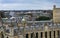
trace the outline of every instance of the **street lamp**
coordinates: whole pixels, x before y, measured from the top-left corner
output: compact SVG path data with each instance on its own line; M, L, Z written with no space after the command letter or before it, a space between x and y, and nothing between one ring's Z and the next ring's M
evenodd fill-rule
M23 38L25 38L25 27L26 21L23 17L22 22L24 28L23 29Z

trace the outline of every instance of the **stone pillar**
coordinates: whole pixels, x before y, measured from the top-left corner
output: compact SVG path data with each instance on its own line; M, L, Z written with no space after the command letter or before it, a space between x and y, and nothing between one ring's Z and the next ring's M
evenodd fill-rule
M47 38L51 38L49 37L50 35L49 34L49 30L47 33Z
M38 38L40 38L41 35L39 31L38 34Z
M43 38L45 38L45 32L43 32Z
M59 32L55 31L56 33L55 34L55 38L58 38L58 33Z
M54 38L54 31L51 31L51 38Z
M31 38L31 33L29 33L28 36L28 38Z

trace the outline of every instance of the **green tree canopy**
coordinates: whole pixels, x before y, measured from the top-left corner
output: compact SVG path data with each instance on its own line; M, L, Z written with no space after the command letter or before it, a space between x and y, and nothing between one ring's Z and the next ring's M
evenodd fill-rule
M50 18L48 17L43 16L39 16L39 18L36 18L36 21L48 20L50 20Z

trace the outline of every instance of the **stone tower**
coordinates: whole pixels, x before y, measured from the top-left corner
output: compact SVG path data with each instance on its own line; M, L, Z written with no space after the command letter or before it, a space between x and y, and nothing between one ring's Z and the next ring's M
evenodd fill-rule
M54 5L53 8L53 22L56 23L60 23L60 8L56 8L56 5Z

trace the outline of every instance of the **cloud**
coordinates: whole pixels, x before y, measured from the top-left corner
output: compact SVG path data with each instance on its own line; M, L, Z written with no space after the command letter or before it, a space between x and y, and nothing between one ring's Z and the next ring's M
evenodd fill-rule
M37 3L44 2L42 3L47 2L45 3L49 2L51 3L52 2L54 1L52 0L3 0L3 3Z
M52 9L53 5L53 4L52 0L51 1L45 0L3 0L2 4L0 4L0 10L22 10L35 9Z
M3 3L17 3L25 1L23 0L3 0L2 4Z
M0 11L1 9L4 10L23 10L34 9L52 9L52 5L50 3L50 6L47 2L46 4L40 4L42 5L36 4L0 4Z

